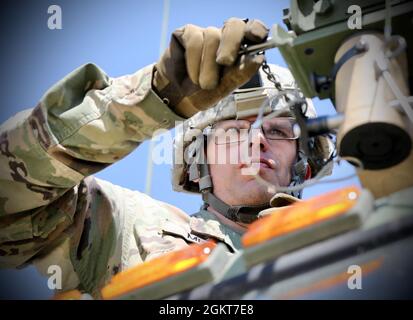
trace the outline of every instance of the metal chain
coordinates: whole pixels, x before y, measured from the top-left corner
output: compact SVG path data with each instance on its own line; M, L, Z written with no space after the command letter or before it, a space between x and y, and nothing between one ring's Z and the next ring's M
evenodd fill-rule
M281 91L282 89L281 83L277 80L274 74L271 70L270 67L267 62L265 58L264 61L262 65L262 69L265 74L267 75L267 79L274 84L277 89Z

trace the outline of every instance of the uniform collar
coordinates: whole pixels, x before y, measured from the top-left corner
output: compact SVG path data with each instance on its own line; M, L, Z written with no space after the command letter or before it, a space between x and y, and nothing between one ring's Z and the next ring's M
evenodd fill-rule
M241 248L241 236L243 235L235 230L219 221L215 215L207 210L202 209L198 212L190 217L190 224L191 232L200 236L208 238L214 238L225 243L234 251ZM277 193L270 201L271 208L261 211L258 216L260 217L274 213L280 208L302 200L284 193Z
M202 209L197 213L190 217L190 224L191 232L197 235L208 238L213 238L217 240L226 244L230 249L230 250L235 252L241 248L241 234L232 229L219 221L215 215L207 210Z

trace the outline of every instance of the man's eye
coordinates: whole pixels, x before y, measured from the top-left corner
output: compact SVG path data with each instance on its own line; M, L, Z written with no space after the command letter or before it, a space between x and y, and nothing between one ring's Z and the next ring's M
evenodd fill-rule
M287 137L289 136L287 130L284 130L280 128L276 127L272 127L271 129L270 127L269 133L274 136Z

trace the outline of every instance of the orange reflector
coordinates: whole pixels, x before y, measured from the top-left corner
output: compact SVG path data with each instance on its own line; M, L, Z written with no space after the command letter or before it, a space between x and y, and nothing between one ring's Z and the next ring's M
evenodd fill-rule
M357 187L347 187L319 196L304 201L298 202L284 208L278 208L275 213L258 220L250 225L247 231L242 238L242 242L244 247L252 246L272 238L286 234L326 220L345 213L356 204L360 192Z
M129 292L177 274L199 265L207 259L213 248L217 245L212 241L208 241L202 244L192 244L183 249L169 253L124 271L114 276L109 284L101 290L103 299L113 299Z
M71 290L55 294L53 298L51 299L56 300L80 300L82 295L81 292L75 289L73 290Z

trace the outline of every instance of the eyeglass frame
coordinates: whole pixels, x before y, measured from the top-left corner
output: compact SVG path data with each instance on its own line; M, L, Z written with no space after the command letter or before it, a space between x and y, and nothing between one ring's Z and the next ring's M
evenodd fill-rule
M247 120L243 119L226 119L228 120L223 120L219 122L212 125L210 125L204 129L204 134L208 136L212 134L211 130L218 124L223 122L224 121L245 121L249 122L249 127L240 129L241 130L247 130L249 138L251 134L251 129L254 122L251 122ZM257 128L253 128L256 129L260 129L261 132L266 139L272 141L287 141L298 140L299 138L299 134L297 134L297 136L290 138L291 137L281 138L268 138L263 128L264 122ZM248 138L246 139L240 140L221 143L217 143L216 139L214 142L217 145L233 144L243 142L247 140L248 140ZM285 117L282 116L278 117L274 117L277 118L288 119L293 121L292 128L293 130L294 124L295 122L296 124L296 119L293 117L289 116ZM230 129L232 128L228 128L225 132ZM293 132L294 134L294 129Z

